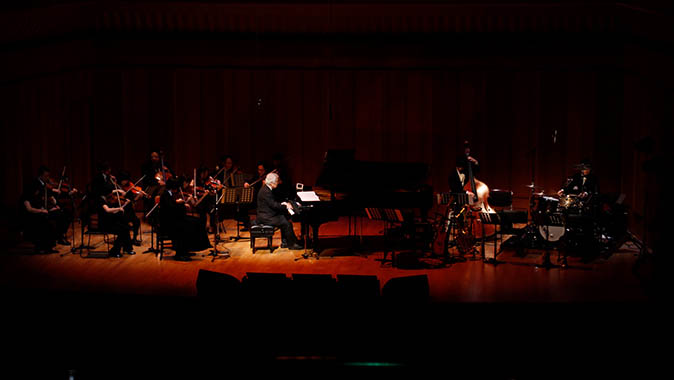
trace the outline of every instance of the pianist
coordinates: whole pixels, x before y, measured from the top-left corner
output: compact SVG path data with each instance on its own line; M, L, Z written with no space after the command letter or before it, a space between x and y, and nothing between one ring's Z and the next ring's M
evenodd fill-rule
M297 243L297 239L294 233L292 222L287 219L285 215L286 210L291 211L293 207L287 202L279 202L275 200L272 191L278 186L279 176L275 173L269 173L265 178L265 183L261 188L257 196L257 223L275 226L281 228L282 238L282 248L287 248L297 250L304 248Z

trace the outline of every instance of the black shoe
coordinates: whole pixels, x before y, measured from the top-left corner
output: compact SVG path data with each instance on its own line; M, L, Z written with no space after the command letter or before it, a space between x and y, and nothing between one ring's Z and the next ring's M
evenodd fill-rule
M135 255L136 253L133 249L132 249L125 250L125 254L126 253L129 255Z
M109 253L109 257L116 258L121 258L122 256L121 252L117 251L110 251Z
M68 240L64 239L59 239L58 242L59 245L71 245L71 244Z
M191 261L191 258L187 255L176 255L174 258L174 260L179 261Z
M283 239L280 247L283 248L288 248L288 245L286 240L284 239Z
M301 245L296 243L288 247L289 249L294 250L300 250L305 248Z

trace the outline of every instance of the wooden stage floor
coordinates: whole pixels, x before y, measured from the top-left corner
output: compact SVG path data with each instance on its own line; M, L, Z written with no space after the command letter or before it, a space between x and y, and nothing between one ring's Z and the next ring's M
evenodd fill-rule
M660 333L653 317L660 315L637 276L632 271L638 252L628 244L608 257L584 263L578 258L569 258L569 268L539 269L543 252L530 252L522 258L509 249L497 257L502 263L494 266L475 259L444 266L431 256L421 258L422 268L403 269L381 264L382 252L350 249L342 236L348 233L346 219L324 225L320 230L327 247L318 258L301 259L302 251L260 249L253 255L248 240L229 241L236 232L234 223L227 220L219 249L229 249L230 257L213 260L208 251L197 253L191 262L174 261L170 249L161 262L154 253L143 253L150 245L149 226L143 225L143 242L136 255L119 258L87 258L70 251L70 246L59 246L60 253L35 255L28 243L7 249L0 257L0 295L4 301L8 332L4 343L11 346L13 358L39 357L62 369L64 362L76 362L74 367L108 365L111 357L118 363L154 364L138 378L153 378L159 373L171 377L176 366L188 369L183 378L211 378L211 371L225 377L232 365L246 365L245 370L269 364L280 370L346 368L360 373L367 365L351 367L344 363L385 363L371 371L399 370L401 362L406 368L460 371L472 378L523 378L513 375L525 373L539 379L536 362L559 371L558 360L570 361L563 367L567 369L598 362L600 356L629 362L635 353L648 356L655 349L643 339ZM340 309L317 305L315 299L300 300L302 305L240 305L203 305L195 295L199 268L228 274L241 280L247 272L298 274L349 274L377 276L382 287L392 278L423 274L428 275L431 301L428 305L340 305ZM365 221L361 229L366 247L375 240L383 225ZM91 378L128 377L129 372L118 370ZM280 245L280 234L275 234L274 245Z
M296 251L280 248L280 233L276 233L274 239L275 250L259 249L253 255L249 240L229 240L237 234L234 221L226 221L218 248L229 252L229 258L219 257L214 261L208 250L196 253L191 262L173 261L174 252L168 249L161 261L155 253L144 253L150 246L150 227L143 224L142 247L135 247L136 255L119 258L89 258L79 252L71 253L70 246L56 246L60 253L46 254L33 254L29 242L10 248L0 256L0 287L4 289L47 289L52 291L172 296L196 296L196 281L199 268L229 274L241 280L247 272L298 274L349 274L378 276L382 287L391 278L422 274L428 275L431 302L566 302L647 301L649 297L632 271L638 251L630 242L609 256L584 262L578 257L569 257L568 268L541 269L534 266L542 261L543 252L539 250L528 251L525 256L519 256L511 249L505 249L498 257L499 265L487 264L466 255L467 261L442 266L442 261L429 255L421 256L418 269L403 269L382 264L383 253L375 248L383 225L365 219L359 229L364 237L361 245L343 236L349 234L346 219L321 226L324 249L318 258L302 259L303 250ZM76 226L75 247L80 244L79 230ZM101 243L102 237L94 234L92 244ZM553 250L551 258L556 263L557 253ZM266 245L261 238L256 245ZM241 232L242 237L248 237L248 232ZM489 243L486 250L493 250Z

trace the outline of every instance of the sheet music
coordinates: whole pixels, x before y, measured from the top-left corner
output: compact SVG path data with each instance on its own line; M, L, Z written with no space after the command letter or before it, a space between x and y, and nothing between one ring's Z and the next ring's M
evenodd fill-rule
M302 192L297 192L297 196L301 199L300 200L305 202L320 201L320 199L317 194L313 191L300 191Z

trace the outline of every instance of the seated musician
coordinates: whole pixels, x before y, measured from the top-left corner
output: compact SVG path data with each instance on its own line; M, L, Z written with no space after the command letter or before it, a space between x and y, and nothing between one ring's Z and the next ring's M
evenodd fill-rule
M36 179L28 186L29 192L30 193L39 191L42 196L47 196L48 219L55 229L57 236L57 243L63 245L70 245L70 242L67 240L66 235L69 225L68 217L58 205L58 203L54 195L57 190L55 189L56 185L52 181L50 177L50 169L43 165L39 167Z
M176 252L175 259L179 261L190 261L190 251L200 251L211 247L205 227L200 219L187 215L187 209L191 207L187 204L180 191L180 180L173 178L166 180L166 189L161 195L159 207L159 217L161 229L168 235L172 242L173 248Z
M129 187L130 181L130 177L129 173L124 171L119 173L119 187L123 190L119 193L132 203L124 209L124 214L126 219L132 226L133 235L132 240L132 245L140 246L141 242L138 238L141 223L140 220L136 214L134 206L137 201L143 197L144 192L140 191L133 191L133 189L125 190L124 189Z
M143 180L145 187L144 191L150 196L145 199L144 209L146 213L154 206L156 201L163 191L166 179L174 175L168 163L164 161L162 167L162 152L159 150L155 150L150 153L149 161L145 162L141 167L141 173L145 176Z
M27 186L21 197L20 216L26 237L30 241L35 245L35 253L54 253L58 252L54 247L58 238L57 230L54 220L49 220L49 212L58 210L52 206L51 209L49 203L45 208L44 196L44 192L35 186Z
M219 164L217 165L213 174L214 178L220 181L220 183L227 187L234 187L235 185L234 174L239 173L239 169L234 163L232 156L228 155L221 156Z
M130 236L130 232L131 228L126 214L126 208L130 208L130 201L126 199L118 192L112 191L102 199L101 206L99 210L99 219L102 230L115 234L116 238L109 253L109 257L122 257L121 250L123 249L127 254L131 255L135 254Z
M581 164L577 165L578 171L571 177L567 181L558 192L558 196L571 195L576 195L582 199L589 199L590 197L599 193L598 180L596 176L592 171L592 167L591 163L588 159L584 159Z
M197 197L195 210L199 215L202 222L205 227L208 218L210 227L208 229L209 233L214 233L218 219L213 211L215 203L216 191L220 187L218 183L214 182L207 167L201 166L197 171L196 185L197 191Z
M281 229L282 237L282 247L296 250L304 248L297 243L297 239L294 233L292 222L287 219L285 215L286 211L290 210L292 206L286 202L279 203L271 192L278 186L279 176L275 173L268 173L265 178L265 183L260 190L257 196L257 222L261 224L272 225Z
M267 173L267 165L261 161L257 163L255 175L248 181L244 183L244 188L253 187L254 189L253 208L256 208L257 200L257 195L262 187L264 183L264 178Z

